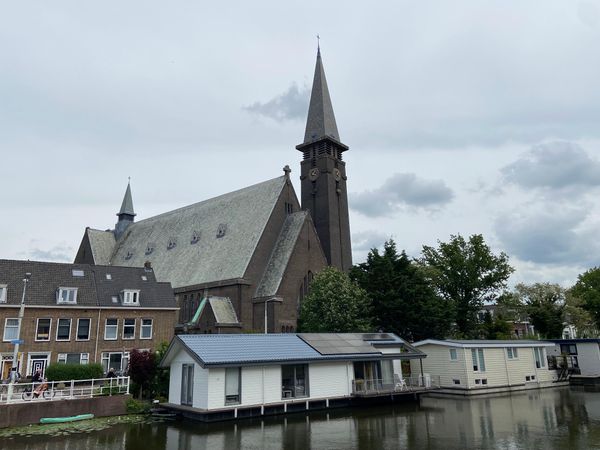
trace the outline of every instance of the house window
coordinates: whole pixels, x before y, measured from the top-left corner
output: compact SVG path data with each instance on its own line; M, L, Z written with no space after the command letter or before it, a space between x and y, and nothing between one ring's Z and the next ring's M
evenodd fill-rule
M485 365L484 354L483 349L471 349L473 364L473 370L477 372L478 371L482 372L485 371Z
M75 277L84 277L84 271L79 269L73 269L72 272L72 276Z
M488 380L486 379L481 379L481 381L482 385L486 385L488 384Z
M124 319L123 324L123 339L134 339L135 337L135 319Z
M478 385L482 382L481 381L480 379L475 379L475 384Z
M125 305L138 305L139 303L139 290L123 290L121 293L122 303Z
M59 353L57 359L57 363L72 364L89 364L89 353Z
M153 320L151 319L142 319L141 325L140 338L141 339L152 339L152 332Z
M7 285L5 284L0 284L0 303L6 303L7 301Z
M88 318L80 318L79 320L78 318L77 329L77 335L76 340L89 340L90 338L90 326L91 320Z
M225 377L225 405L238 404L241 402L241 367L230 367L226 368Z
M77 288L64 287L60 287L57 292L57 304L76 304L77 292Z
M286 215L292 214L293 212L293 204L291 203L285 202L285 211Z
M453 384L458 385L460 385L460 380L458 379L453 379Z
M449 349L450 356L450 360L454 361L458 360L457 354L457 350L455 349Z
M71 319L58 318L57 328L56 341L66 341L70 340Z
M541 368L545 367L544 349L542 348L534 348L534 352L536 368Z
M51 319L49 318L41 318L37 319L36 334L35 341L50 341Z
M193 392L194 370L194 364L183 364L182 367L181 393L181 405L187 405L192 406L193 402Z
M111 274L108 273L104 276L106 276L106 280L112 280L112 278Z
M287 398L306 397L309 395L308 384L308 365L282 365L282 398Z
M578 354L577 350L577 346L573 344L561 344L560 346L561 350L561 354L573 355L577 355Z
M18 331L19 319L15 318L5 318L5 325L3 337L3 341L9 341L14 339L18 339Z
M103 352L101 355L101 362L105 375L109 370L110 368L114 369L118 375L119 374L126 373L129 363L129 352Z
M507 348L507 355L508 359L514 359L518 358L518 352L517 348Z
M118 319L114 318L107 318L105 324L105 332L104 339L107 340L115 340L117 339L118 327Z

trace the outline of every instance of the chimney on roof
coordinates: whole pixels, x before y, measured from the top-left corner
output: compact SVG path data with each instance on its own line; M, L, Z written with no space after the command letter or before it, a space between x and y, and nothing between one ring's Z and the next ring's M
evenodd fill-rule
M151 271L152 270L152 266L151 261L146 261L144 264L144 268L148 271Z

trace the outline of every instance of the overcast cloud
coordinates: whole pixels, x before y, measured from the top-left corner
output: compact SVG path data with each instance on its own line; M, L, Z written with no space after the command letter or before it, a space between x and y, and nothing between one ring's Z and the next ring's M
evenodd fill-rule
M562 141L540 144L535 146L516 161L503 168L502 172L506 181L514 183L523 188L537 188L560 189L596 187L600 185L600 161L592 157L576 143Z
M316 53L316 33L321 35L321 52L342 141L351 147L345 154L355 261L360 262L368 250L392 236L412 254L453 234L482 233L495 251L507 251L517 268L513 280L568 282L595 260L595 233L599 225L600 97L600 0L564 0L483 2L479 0L414 2L384 0L377 3L330 1L178 2L176 6L155 0L93 3L59 0L49 3L5 2L0 19L0 200L0 230L0 258L73 259L85 227L112 228L130 175L138 220L281 175L283 166L290 165L298 196L300 153L293 147L301 142Z
M366 216L372 217L391 216L401 210L406 210L410 211L423 210L433 211L450 202L453 196L452 190L446 186L442 180L428 180L417 177L415 173L398 173L393 175L378 188L350 195L350 207Z

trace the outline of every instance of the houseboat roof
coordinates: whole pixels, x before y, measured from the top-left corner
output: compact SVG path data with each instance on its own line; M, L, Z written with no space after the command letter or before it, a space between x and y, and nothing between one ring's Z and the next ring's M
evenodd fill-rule
M425 345L438 345L450 347L469 348L494 348L517 347L548 347L554 345L554 343L549 341L529 340L446 340L426 339L413 344L414 347L419 347Z
M548 339L548 341L553 343L554 344L567 344L588 343L600 343L600 338L577 338L575 339Z
M345 361L358 360L403 359L423 358L427 355L413 347L397 336L390 333L306 333L293 334L212 334L178 335L174 337L161 363L163 367L167 367L179 350L184 349L203 367L224 367L229 366L313 362L332 360L341 360ZM388 347L398 347L401 352L385 353L377 348L381 346Z

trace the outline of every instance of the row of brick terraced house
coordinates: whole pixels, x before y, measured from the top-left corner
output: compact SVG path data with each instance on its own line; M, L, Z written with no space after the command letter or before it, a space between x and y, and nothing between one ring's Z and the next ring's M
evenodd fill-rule
M152 267L141 268L6 260L0 260L0 372L3 380L8 379L13 363L14 343L19 337L22 341L18 355L18 368L22 376L31 376L38 368L43 372L49 363L101 363L106 372L110 367L123 374L127 369L130 350L134 349L154 351L161 342L168 342L172 339L178 312L170 283L157 282ZM18 318L24 291L25 310L19 333Z

